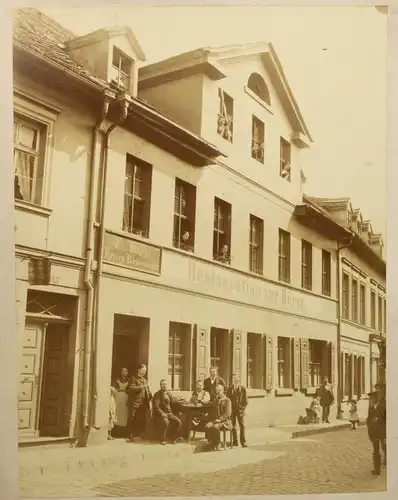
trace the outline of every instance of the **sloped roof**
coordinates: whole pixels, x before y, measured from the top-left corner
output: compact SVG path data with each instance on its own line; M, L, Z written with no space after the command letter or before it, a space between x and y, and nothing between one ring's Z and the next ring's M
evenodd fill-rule
M174 56L158 62L146 65L140 68L139 72L140 78L139 86L144 87L151 86L151 83L167 75L169 80L173 79L173 73L177 79L183 69L188 69L192 71L196 68L203 71L205 64L213 70L207 72L210 78L213 74L215 79L221 79L226 76L220 63L229 61L232 62L255 56L261 57L263 62L267 68L272 70L272 73L277 82L277 92L287 100L290 111L299 125L301 130L297 131L303 133L312 143L313 140L296 101L285 74L281 63L272 44L263 42L249 44L215 47L203 47Z

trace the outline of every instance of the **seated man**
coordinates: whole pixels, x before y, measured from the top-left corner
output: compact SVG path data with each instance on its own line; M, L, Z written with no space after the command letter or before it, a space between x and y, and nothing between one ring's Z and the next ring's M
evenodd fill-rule
M155 428L159 432L162 446L166 444L166 439L169 438L170 442L174 443L178 441L180 428L181 428L181 421L173 412L172 406L176 404L177 400L171 394L168 390L166 380L162 379L160 382L160 390L156 392L153 398L153 415Z
M189 403L193 404L199 408L204 404L209 403L210 399L210 394L203 389L204 385L202 380L198 380L196 383L196 390L192 393ZM192 425L196 426L200 424L201 420L206 416L207 412L204 412L199 410L193 414L192 419Z
M232 429L231 420L232 407L230 399L224 395L224 385L218 384L215 390L216 396L211 410L210 419L205 426L207 439L211 448L217 451L220 449L220 431L224 429Z

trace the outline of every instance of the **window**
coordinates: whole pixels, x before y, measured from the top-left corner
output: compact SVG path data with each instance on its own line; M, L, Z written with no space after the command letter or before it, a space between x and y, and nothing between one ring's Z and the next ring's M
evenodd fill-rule
M224 332L215 328L211 328L210 341L211 341L210 348L211 366L215 366L220 370L222 366L222 360L224 353L223 346L224 340L223 335L224 337Z
M360 324L365 326L366 322L366 288L365 284L361 283L360 288Z
M233 139L233 99L221 89L219 88L218 92L219 100L219 108L217 124L217 130L218 134L231 143Z
M383 331L383 299L379 294L378 299L378 331L381 332Z
M312 288L312 245L308 242L302 239L302 288L309 290L313 289Z
M125 174L124 201L123 224L123 230L132 233L145 237L149 237L150 209L151 183L152 173L152 166L138 159L128 155L127 158Z
M329 251L322 250L322 294L327 296L331 296L331 255Z
M215 198L214 209L214 218L213 241L213 259L230 265L230 252L231 230L231 205L228 203L218 198Z
M322 355L323 343L319 341L313 340L309 340L309 369L310 387L317 387L322 383L321 376L321 371Z
M172 390L181 390L185 388L184 380L185 364L185 341L187 333L186 331L187 325L180 323L170 322L169 327L169 342L168 365L169 385Z
M291 144L283 138L281 136L280 141L280 176L284 179L291 181Z
M250 239L249 243L250 257L250 271L258 274L262 274L263 270L263 227L264 225L263 220L252 215L250 215Z
M13 139L14 147L14 167L15 171L14 184L14 198L38 205L42 204L44 166L44 149L45 127L31 120L23 118L15 114L14 119Z
M343 273L342 288L342 315L344 319L349 319L349 276L345 273Z
M290 284L290 233L287 232L279 228L279 280Z
M352 321L357 322L358 322L358 282L357 280L353 278L352 281L352 289L351 291L352 295L351 294L352 300Z
M116 82L120 86L129 91L130 83L130 79L132 67L132 60L128 57L120 50L114 46L113 50L112 67L112 80Z
M196 199L196 187L179 179L176 179L175 189L174 210L173 246L188 251L194 251L195 221Z
M254 94L267 104L270 105L271 103L269 91L265 82L263 78L257 73L252 73L249 78L247 86Z
M278 337L278 388L290 388L290 381L289 358L289 338L282 337Z
M352 376L351 367L352 365L351 360L351 356L347 353L344 354L345 359L344 368L344 395L345 397L349 397L351 392L351 382Z
M252 158L260 162L260 163L264 163L264 151L265 131L265 127L264 123L254 116L252 118L252 143L251 150Z
M386 300L384 297L383 302L384 317L383 328L383 333L386 333L387 325L387 311L386 304Z
M254 387L254 357L255 347L248 337L247 344L247 388L250 388L249 389Z
M372 290L371 293L371 327L372 329L376 329L376 294L374 290Z

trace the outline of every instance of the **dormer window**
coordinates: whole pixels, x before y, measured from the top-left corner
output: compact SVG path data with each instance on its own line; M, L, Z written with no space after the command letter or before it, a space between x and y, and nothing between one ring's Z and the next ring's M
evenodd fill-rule
M112 66L112 72L111 77L114 82L119 86L125 88L123 89L129 90L130 85L130 81L132 66L132 60L127 56L119 49L117 47L113 47Z
M217 130L218 134L228 141L232 143L233 133L233 99L221 89L219 87L219 110L217 122Z

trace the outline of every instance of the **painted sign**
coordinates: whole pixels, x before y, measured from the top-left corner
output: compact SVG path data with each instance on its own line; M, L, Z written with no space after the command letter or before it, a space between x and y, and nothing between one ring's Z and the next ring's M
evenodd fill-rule
M161 248L139 241L135 240L112 233L106 231L104 242L104 261L111 264L136 270L156 274L160 274L161 264Z

